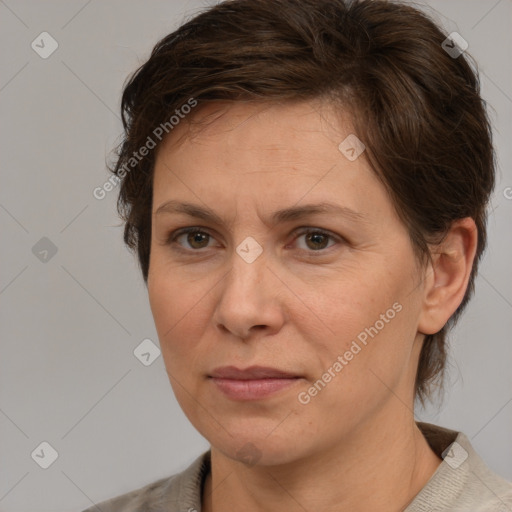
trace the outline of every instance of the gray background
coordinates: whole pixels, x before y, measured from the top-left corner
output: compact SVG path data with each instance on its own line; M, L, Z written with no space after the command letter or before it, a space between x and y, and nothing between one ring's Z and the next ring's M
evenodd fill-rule
M173 397L161 356L146 368L132 353L145 337L158 344L144 286L135 261L122 244L122 230L115 211L116 189L100 202L91 193L106 180L105 160L121 132L118 109L121 89L126 76L147 58L154 43L208 3L199 1L24 1L0 0L1 68L0 90L1 128L1 153L0 224L2 231L0 289L1 313L0 405L0 511L16 512L77 511L185 468L208 444L187 421ZM443 404L417 413L417 418L465 432L491 469L512 480L512 344L511 235L512 198L511 158L512 122L511 1L444 0L416 4L431 10L448 33L457 30L469 43L469 51L479 62L484 98L491 104L499 166L498 180L489 221L489 245L477 284L477 294L451 338L451 355L447 395ZM58 50L45 60L31 49L31 42L45 30L59 42ZM43 440L48 442L58 451L58 459L45 471L30 456ZM42 237L48 237L59 251L45 262L38 260L31 249Z

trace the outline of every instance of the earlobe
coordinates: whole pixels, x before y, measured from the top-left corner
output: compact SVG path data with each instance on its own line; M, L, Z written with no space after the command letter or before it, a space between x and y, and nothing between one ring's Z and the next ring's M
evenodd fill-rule
M418 326L418 331L424 334L434 334L440 331L461 303L465 295L475 256L478 238L477 228L473 219L469 217L455 221L442 241L431 249L432 261L427 270L429 274L425 280L425 284L423 304Z

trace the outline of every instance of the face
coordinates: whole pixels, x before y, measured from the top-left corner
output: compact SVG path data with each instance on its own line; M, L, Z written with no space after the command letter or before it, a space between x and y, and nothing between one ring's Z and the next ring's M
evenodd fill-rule
M193 425L215 448L230 458L243 460L251 450L261 464L278 464L313 455L349 441L361 427L375 426L412 400L419 343L423 337L418 331L422 292L419 269L408 234L384 188L365 161L364 152L354 160L351 151L344 153L337 147L353 132L348 118L335 113L327 104L308 102L285 105L238 103L209 105L194 113L194 121L208 119L208 125L189 133L186 121L176 127L159 149L155 165L151 248L148 282L149 298L169 379L181 407ZM269 373L222 373L223 366L245 370L254 366L270 368ZM202 216L197 209L208 209L214 216ZM186 202L194 208L175 207Z

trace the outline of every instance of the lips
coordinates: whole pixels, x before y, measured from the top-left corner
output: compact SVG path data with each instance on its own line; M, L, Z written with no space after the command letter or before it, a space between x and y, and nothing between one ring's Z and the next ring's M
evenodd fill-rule
M257 366L252 366L242 370L232 366L218 367L211 373L210 377L222 379L245 380L276 379L287 379L300 378L300 376L295 374L269 367Z
M292 373L274 368L258 366L254 366L244 369L239 369L233 366L217 367L209 376L210 380L215 384L216 388L220 391L228 398L235 401L245 401L262 400L270 397L280 392L295 386L302 377Z

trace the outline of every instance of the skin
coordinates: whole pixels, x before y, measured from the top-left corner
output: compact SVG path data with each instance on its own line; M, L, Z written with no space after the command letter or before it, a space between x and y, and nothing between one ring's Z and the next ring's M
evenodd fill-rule
M350 162L337 147L353 131L348 116L335 115L333 109L319 101L290 104L220 103L203 107L186 118L209 123L200 128L182 121L159 147L155 164L151 251L147 290L166 368L176 399L193 425L212 445L212 471L206 479L202 510L218 512L233 509L248 511L401 511L423 487L441 462L416 426L413 413L415 373L424 335L439 331L463 299L476 249L476 226L470 218L455 222L442 244L432 248L433 262L421 266L414 255L410 238L382 184L376 178L363 155ZM271 366L302 376L290 387L260 401L233 401L222 394L207 376L214 368L229 365L245 368L252 365ZM396 302L403 307L306 406L298 401L298 393L306 391L348 350L358 334L373 325ZM359 212L360 220L329 213L272 224L269 217L277 209L327 201ZM156 210L169 199L210 207L224 220L220 223ZM250 235L264 250L254 262L248 264L235 250ZM170 233L184 227L200 227L204 235L183 235L172 243L165 243ZM311 239L298 228L309 226L334 235ZM239 450L252 442L252 461L244 460Z

